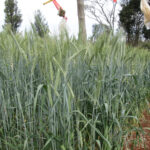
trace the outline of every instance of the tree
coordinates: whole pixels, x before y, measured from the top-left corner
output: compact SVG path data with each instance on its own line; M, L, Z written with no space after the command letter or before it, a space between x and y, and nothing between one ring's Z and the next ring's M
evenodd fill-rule
M21 24L22 20L21 18L22 16L19 9L18 9L17 5L17 1L15 0L6 0L5 3L5 10L4 8L5 16L5 24L4 26L10 25L11 29L14 33L16 33L18 29Z
M122 10L121 10L119 15L120 19L120 23L122 27L123 27L127 34L127 41L128 43L137 44L140 38L141 33L142 35L142 30L144 26L143 19L143 15L140 9L140 0L130 0L128 3L128 0L126 4L122 4Z
M34 27L36 31L40 37L44 37L45 34L49 32L49 28L45 18L43 17L41 11L39 10L38 9L35 13L34 20L35 18L34 23L33 25L32 23L33 29Z
M109 31L109 27L103 24L94 24L92 27L92 34L91 39L92 41L96 41L96 39L106 31Z
M117 3L114 3L113 0L86 0L86 9L88 13L88 16L94 20L99 24L104 24L108 26L110 30L114 30L115 26L115 24L117 16L116 8L117 4L116 6Z
M150 38L150 28L148 31L144 25L142 32L144 36L145 40L149 40Z
M77 0L77 6L78 14L79 28L79 39L81 39L84 43L86 41L87 37L86 31L85 20L84 5L84 0Z
M120 19L120 24L124 29L127 35L126 40L127 38L127 42L131 44L136 45L138 44L139 40L143 39L147 40L150 39L150 30L147 30L144 25L144 22L143 15L140 9L140 0L125 0L127 1L122 0L122 10L121 10L119 15Z

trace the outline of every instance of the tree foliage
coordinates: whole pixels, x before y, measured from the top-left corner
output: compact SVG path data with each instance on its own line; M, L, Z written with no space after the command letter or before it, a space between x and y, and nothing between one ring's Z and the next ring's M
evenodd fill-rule
M142 31L145 39L148 40L150 39L150 28L148 31L145 26L144 26Z
M92 27L92 34L91 39L92 41L96 41L98 37L104 33L105 32L109 32L110 31L109 26L107 26L103 24L94 24Z
M149 39L150 37L149 31L145 29L143 19L143 15L140 9L140 0L127 0L122 2L122 10L121 10L119 15L120 19L120 24L124 29L126 31L127 37L127 42L132 44L135 45L139 43L137 42L143 38Z
M42 15L41 11L39 10L38 9L35 13L34 20L35 18L34 23L33 25L32 23L33 29L34 27L36 31L40 37L44 37L45 34L49 32L48 22L47 24L46 20Z
M21 24L22 20L21 18L22 16L19 9L18 10L17 1L15 0L6 0L5 3L5 10L4 8L5 16L5 23L4 27L8 25L10 25L12 31L15 32L16 32Z

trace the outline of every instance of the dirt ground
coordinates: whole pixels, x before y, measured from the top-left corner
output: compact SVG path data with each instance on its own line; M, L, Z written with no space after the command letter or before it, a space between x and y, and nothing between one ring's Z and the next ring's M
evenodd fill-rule
M150 112L149 114L146 110L145 112L144 110L142 118L140 120L140 125L142 128L144 132L139 136L141 137L140 140L139 139L136 145L138 146L134 146L133 142L130 141L134 141L135 138L136 140L136 133L133 133L132 138L130 138L129 143L130 143L126 148L125 146L124 150L150 150Z

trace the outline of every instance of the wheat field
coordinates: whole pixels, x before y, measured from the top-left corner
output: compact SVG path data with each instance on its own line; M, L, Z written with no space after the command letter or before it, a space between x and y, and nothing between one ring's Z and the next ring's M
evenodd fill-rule
M125 139L133 130L140 133L140 128L136 127L142 108L146 108L148 103L148 98L150 95L150 52L146 50L138 48L134 48L126 45L125 41L122 40L122 34L118 33L117 35L107 34L106 33L101 36L94 42L89 41L84 45L73 37L69 37L67 33L58 36L50 35L45 35L44 39L31 32L25 32L25 35L19 34L14 35L11 31L6 30L0 33L0 150L119 150L123 149Z

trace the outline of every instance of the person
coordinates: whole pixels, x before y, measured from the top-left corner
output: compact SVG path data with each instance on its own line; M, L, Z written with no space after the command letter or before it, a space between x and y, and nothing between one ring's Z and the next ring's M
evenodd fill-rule
M51 2L53 2L55 6L58 11L58 15L61 17L63 17L66 21L67 19L67 17L65 15L66 12L65 11L59 4L56 0L48 0L47 2L43 3L45 5Z
M142 13L143 11L144 17L144 23L147 29L150 29L150 0L141 0L141 2L140 6Z
M64 18L65 16L65 10L64 10L61 8L60 7L58 14L59 16Z

